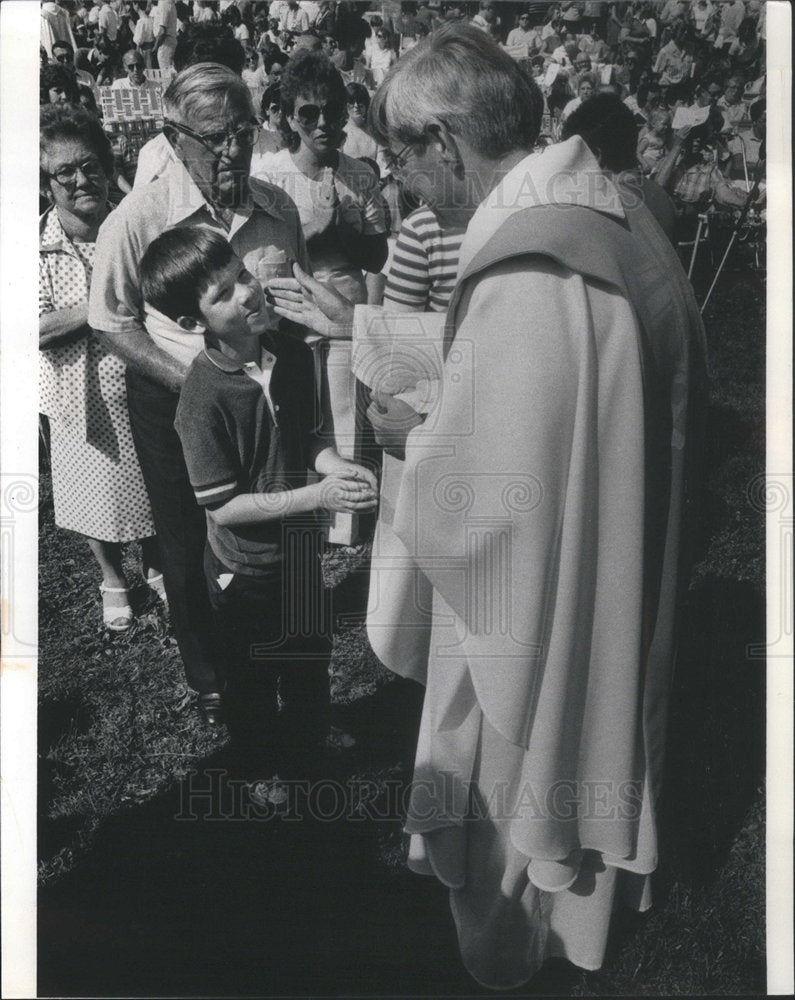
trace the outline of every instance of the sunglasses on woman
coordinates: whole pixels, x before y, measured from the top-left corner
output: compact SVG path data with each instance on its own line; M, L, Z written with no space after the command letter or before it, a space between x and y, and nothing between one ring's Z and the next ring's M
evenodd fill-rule
M322 114L326 123L336 123L342 120L346 113L346 107L336 103L328 103L322 106L307 104L295 110L295 116L303 128L312 129L317 125Z

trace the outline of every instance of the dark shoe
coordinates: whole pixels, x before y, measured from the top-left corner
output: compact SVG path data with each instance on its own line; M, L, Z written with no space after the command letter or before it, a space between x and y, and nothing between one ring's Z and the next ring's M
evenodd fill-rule
M207 726L214 727L224 723L224 716L221 696L218 692L199 693L198 702L199 712L204 722Z

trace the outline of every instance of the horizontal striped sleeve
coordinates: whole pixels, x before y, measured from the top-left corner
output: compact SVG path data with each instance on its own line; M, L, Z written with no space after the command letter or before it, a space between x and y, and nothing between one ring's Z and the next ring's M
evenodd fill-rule
M421 309L427 308L430 285L430 268L425 246L411 225L411 215L402 224L395 248L385 287L384 302Z
M442 230L434 213L424 205L404 220L388 276L384 300L402 306L441 311L446 309L455 286L460 248L463 238L463 232L450 233Z
M233 480L227 482L200 487L194 486L194 494L199 505L205 505L223 502L233 497L238 491L237 482Z

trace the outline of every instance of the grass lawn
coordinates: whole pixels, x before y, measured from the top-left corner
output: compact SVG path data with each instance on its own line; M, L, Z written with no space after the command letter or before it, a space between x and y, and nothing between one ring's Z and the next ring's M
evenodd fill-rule
M244 821L223 775L228 759L226 731L208 732L198 721L176 647L154 597L139 592L140 614L131 632L114 636L102 632L96 572L80 539L54 527L48 474L41 470L39 729L39 994L44 996L323 995L461 996L484 993L461 969L445 891L436 881L413 875L404 867L399 798L410 776L420 704L410 685L393 679L370 652L361 620L366 583L361 554L338 554L326 562L340 618L332 665L334 702L360 744L353 758L330 773L325 820L296 822L264 815ZM749 645L764 642L763 524L753 483L764 470L764 287L749 271L724 279L705 313L710 351L711 404L702 538L686 610L670 722L670 746L655 907L645 916L618 914L605 965L595 974L554 962L518 995L764 994L764 661L747 655ZM187 803L186 790L199 791L221 781L226 819L208 813L200 796Z

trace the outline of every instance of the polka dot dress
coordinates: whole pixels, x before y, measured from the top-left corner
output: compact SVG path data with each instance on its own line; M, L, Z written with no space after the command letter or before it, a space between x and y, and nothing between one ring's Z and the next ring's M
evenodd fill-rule
M127 407L124 362L104 349L92 334L67 344L40 352L40 408L50 419L51 457L56 525L105 542L125 542L155 534L149 501L133 443ZM86 302L96 244L71 242L63 231L54 209L45 218L40 240L40 314Z

